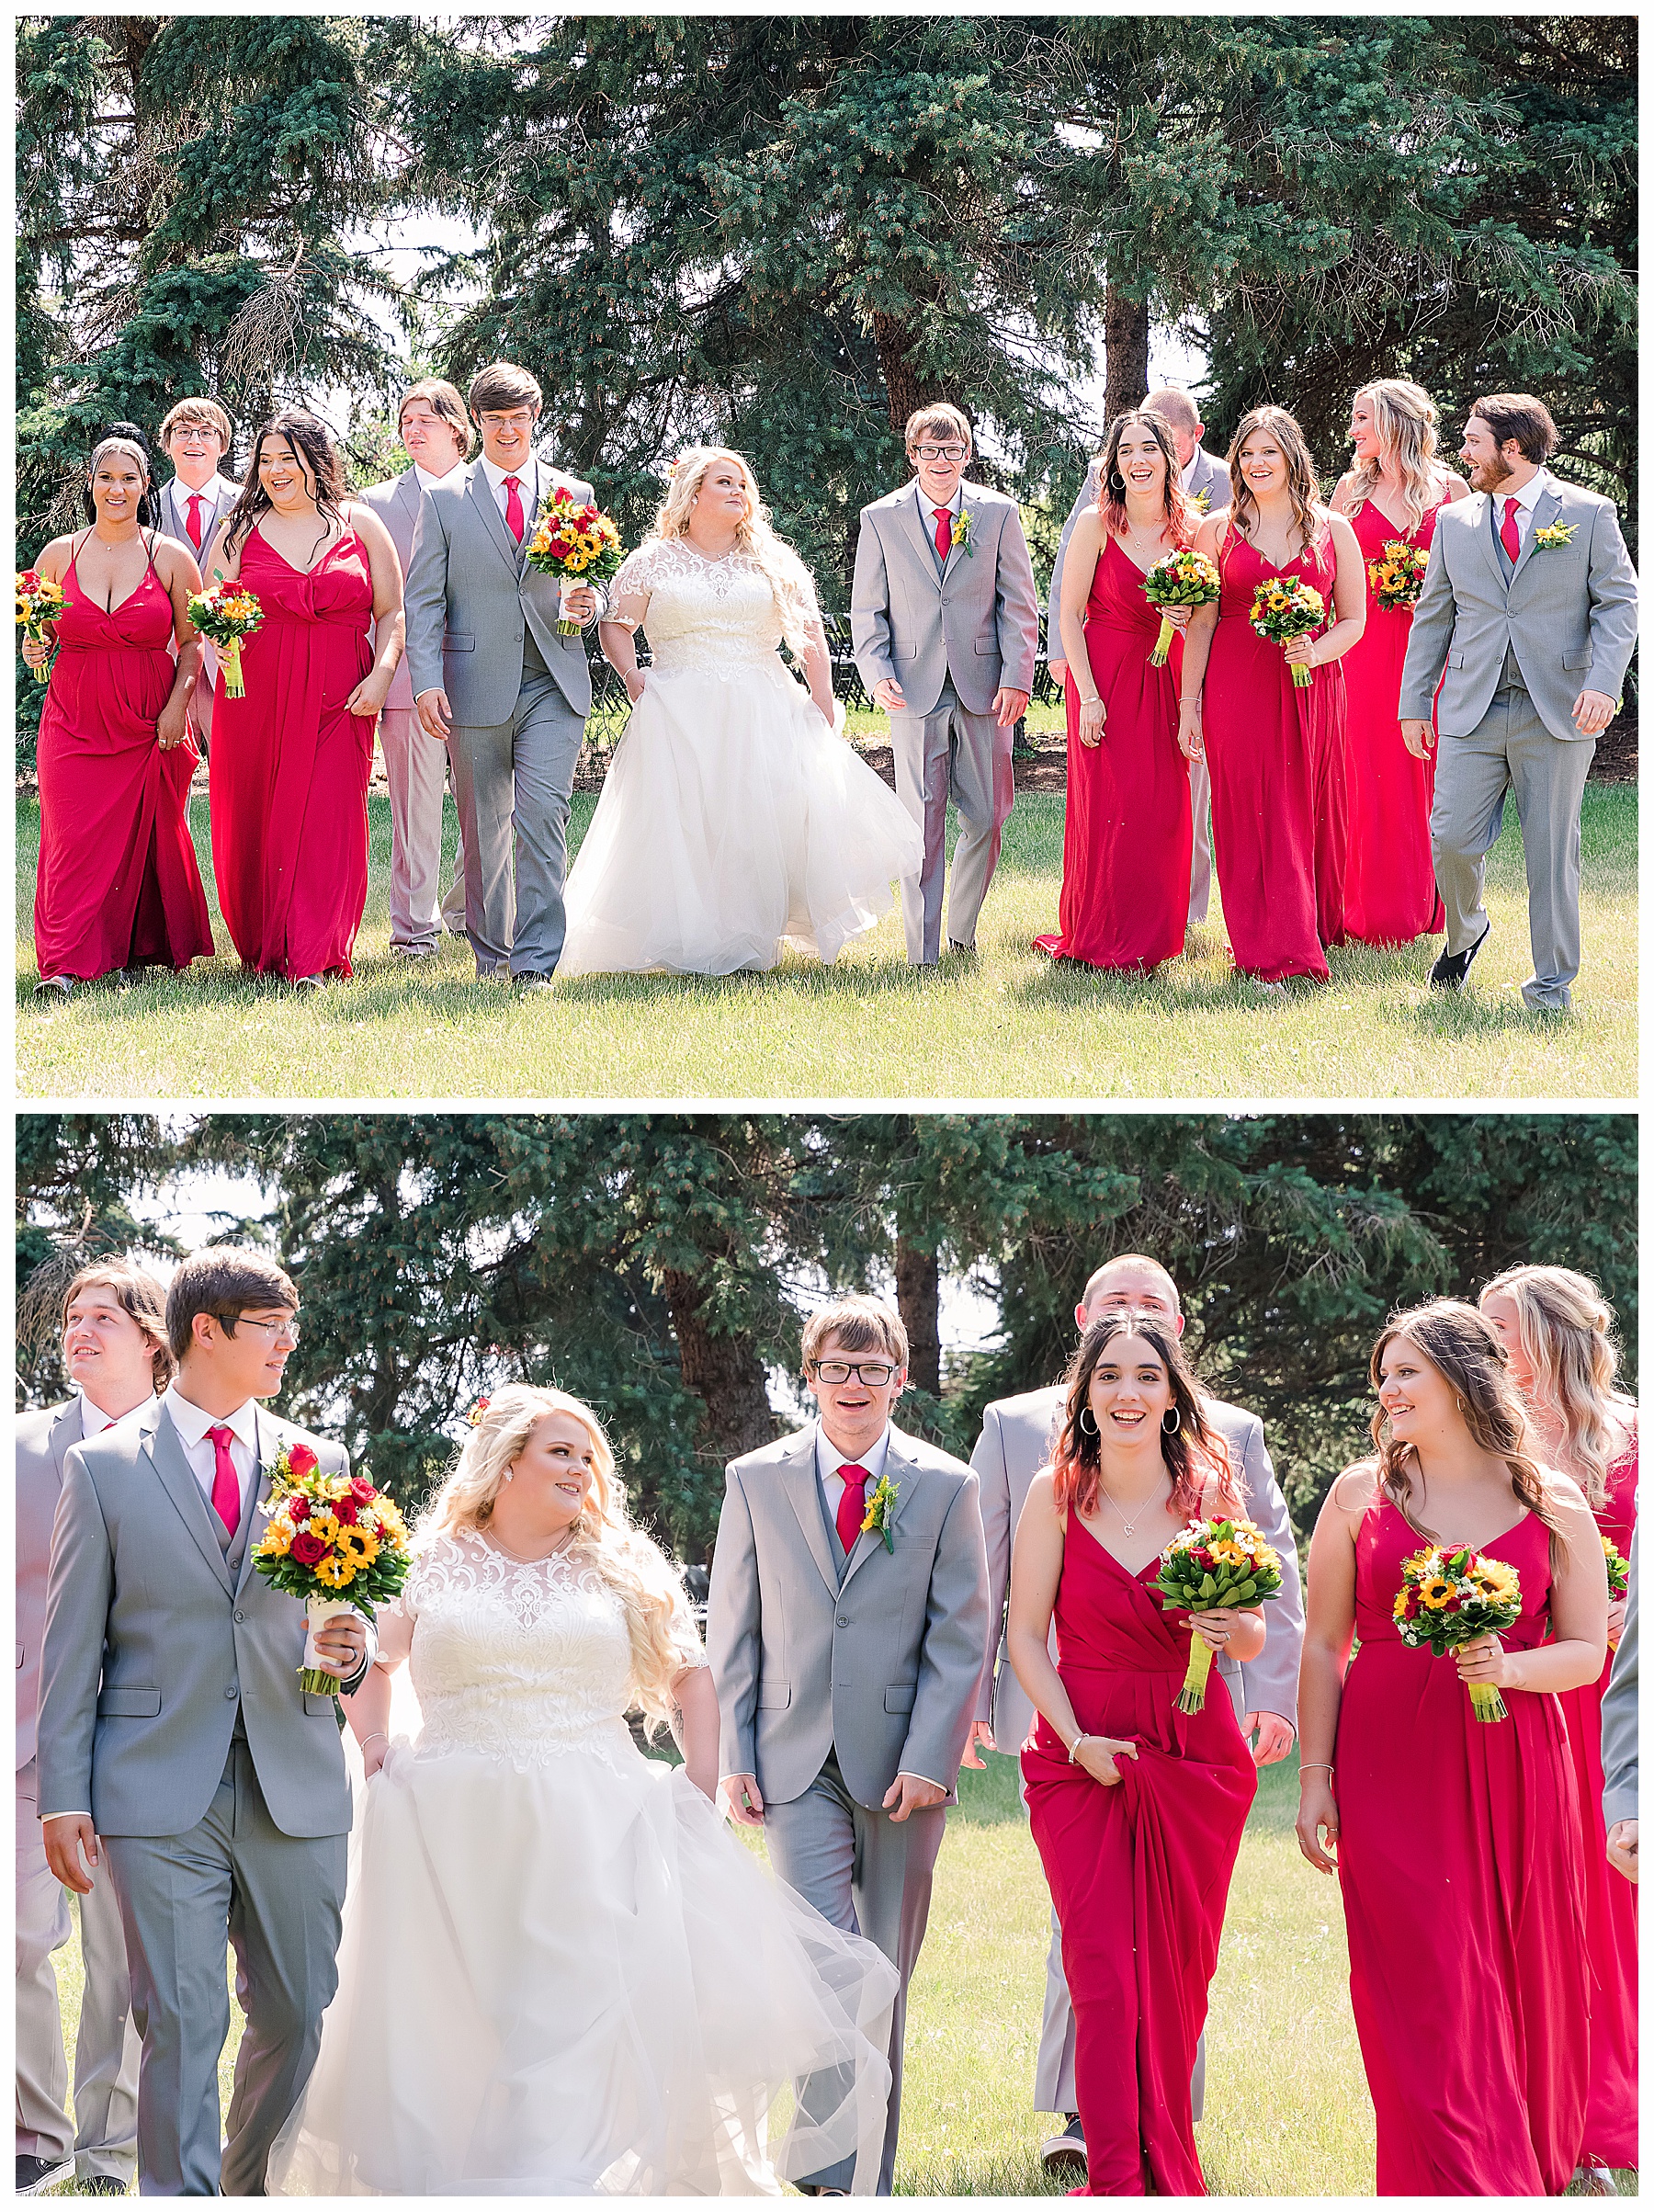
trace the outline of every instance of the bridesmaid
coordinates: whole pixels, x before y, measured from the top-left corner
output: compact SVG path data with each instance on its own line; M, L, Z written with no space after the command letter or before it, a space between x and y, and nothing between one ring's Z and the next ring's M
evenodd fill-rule
M65 593L37 744L42 828L34 913L40 995L68 996L75 982L152 963L179 970L213 952L207 904L187 823L187 799L198 755L187 729L187 709L201 659L201 644L187 617L187 601L200 581L188 550L140 522L151 479L147 449L139 438L115 435L100 441L91 458L86 504L91 528L52 540L35 566ZM23 656L32 668L45 664L49 648L26 641Z
M1191 2082L1230 1878L1257 1777L1230 1699L1217 1678L1200 1713L1175 1710L1194 1634L1244 1662L1263 1650L1265 1627L1257 1608L1169 1616L1150 1588L1161 1550L1191 1518L1241 1510L1223 1441L1207 1427L1197 1385L1173 1328L1142 1310L1107 1312L1087 1330L1071 1369L1053 1465L1035 1478L1014 1537L1007 1654L1039 1718L1022 1755L1031 1821L1061 1929L1063 1964L1075 2011L1075 2087L1088 2159L1087 2195L1205 2195L1191 2119ZM1047 1641L1054 1615L1059 1651L1053 1666Z
M1637 1446L1635 1402L1614 1387L1618 1364L1611 1310L1587 1276L1559 1266L1524 1265L1506 1270L1482 1290L1479 1306L1507 1350L1510 1376L1524 1401L1544 1458L1577 1481L1603 1534L1628 1560L1637 1514ZM1600 2184L1600 2169L1637 2166L1637 1890L1608 1866L1603 1804L1602 1700L1612 1667L1613 1653L1597 1679L1561 1695L1583 1820L1587 1945L1592 1968L1590 2076L1580 2178ZM1607 1634L1616 1641L1624 1626L1625 1600L1610 1603Z
M1366 586L1359 546L1349 521L1318 502L1312 459L1297 421L1279 407L1264 406L1244 416L1228 458L1233 505L1203 523L1195 546L1217 563L1224 584L1221 603L1196 610L1184 637L1179 743L1194 757L1205 742L1211 772L1215 856L1226 926L1237 969L1276 992L1294 975L1327 981L1326 947L1344 941L1343 889L1346 842L1345 686L1339 658L1363 635ZM1295 577L1318 590L1333 618L1329 628L1285 647L1256 636L1249 618L1256 586L1275 575ZM1317 671L1306 689L1293 686L1293 663Z
M1560 1695L1598 1678L1606 1644L1607 1583L1595 1526L1578 1484L1533 1458L1533 1435L1491 1327L1471 1306L1443 1299L1391 1319L1373 1351L1375 1457L1344 1471L1323 1506L1309 1551L1308 1618L1300 1678L1300 1849L1314 1867L1340 1875L1350 1953L1352 2002L1376 2118L1379 2195L1559 2195L1572 2177L1584 2128L1590 2004L1580 1815ZM1406 1558L1433 1542L1468 1543L1517 1569L1524 1608L1515 1626L1441 1658L1400 1644L1391 1613ZM1509 1719L1476 1723L1466 1685L1478 1680L1501 1687Z
M1366 630L1346 655L1349 836L1345 882L1345 928L1351 939L1394 947L1444 926L1435 882L1429 830L1435 759L1415 759L1402 741L1396 709L1412 617L1410 607L1382 608L1368 580ZM1339 482L1331 509L1351 517L1365 565L1377 559L1385 543L1398 539L1428 551L1441 507L1468 492L1466 482L1442 466L1437 457L1437 410L1419 384L1388 379L1361 389L1352 403L1351 439L1356 465Z
M320 989L327 974L351 974L351 951L365 909L368 876L367 795L376 721L403 647L402 575L384 522L366 505L346 502L341 458L323 423L297 409L279 414L259 430L243 493L221 527L207 562L208 573L244 581L264 606L264 624L241 646L245 697L219 696L209 768L214 865L223 916L245 967Z
M1100 468L1101 499L1076 524L1064 568L1059 619L1067 672L1068 780L1059 933L1035 938L1035 948L1105 969L1150 970L1184 952L1193 838L1188 763L1178 744L1179 640L1163 668L1150 664L1161 617L1143 596L1143 574L1161 555L1193 543L1201 516L1182 489L1171 425L1155 411L1121 414L1110 426ZM1178 630L1187 627L1190 609L1168 609Z

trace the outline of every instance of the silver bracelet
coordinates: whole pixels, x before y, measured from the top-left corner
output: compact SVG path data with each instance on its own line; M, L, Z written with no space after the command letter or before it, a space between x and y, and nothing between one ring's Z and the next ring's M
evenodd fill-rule
M1071 1764L1077 1764L1077 1753L1082 1743L1093 1739L1089 1733L1082 1732L1076 1736L1068 1752L1068 1763Z
M1331 1763L1304 1763L1300 1762L1300 1774L1308 1771L1325 1771L1331 1772L1335 1770Z
M363 1751L374 1741L385 1741L388 1744L391 1739L382 1731L376 1731L361 1741L358 1748Z

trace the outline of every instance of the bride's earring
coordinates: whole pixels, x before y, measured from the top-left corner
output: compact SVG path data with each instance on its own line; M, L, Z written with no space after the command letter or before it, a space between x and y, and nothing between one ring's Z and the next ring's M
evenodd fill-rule
M502 1480L508 1483L513 1480L514 1472L513 1466L507 1465L504 1470Z

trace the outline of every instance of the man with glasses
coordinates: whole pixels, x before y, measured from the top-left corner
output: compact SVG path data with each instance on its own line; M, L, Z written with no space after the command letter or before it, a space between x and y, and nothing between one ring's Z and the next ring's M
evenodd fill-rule
M565 936L566 830L574 771L593 693L583 636L559 636L560 615L588 626L598 615L601 596L590 584L572 588L560 604L560 579L527 565L527 550L540 506L558 486L583 503L593 499L592 487L538 460L533 449L542 395L536 378L510 363L493 363L471 380L467 404L481 436L481 456L424 489L405 598L408 664L416 711L426 732L448 746L464 851L467 928L481 978L496 978L527 989L549 990Z
M940 959L948 797L961 818L946 923L950 952L974 952L978 917L999 856L1003 830L1014 800L1014 730L1028 706L1037 647L1038 600L1017 504L1004 494L962 481L971 449L970 427L959 409L941 403L917 410L905 427L914 480L862 509L850 610L856 664L875 701L890 715L898 794L925 836L922 870L901 883L908 960L931 967Z
M874 1941L901 1973L889 2045L892 2079L877 2194L890 2195L899 2127L906 1992L925 1930L935 1862L971 1730L987 1623L987 1568L975 1476L957 1460L892 1426L891 1412L907 1380L908 1342L900 1317L877 1299L852 1296L815 1312L803 1333L803 1374L820 1412L809 1428L731 1464L711 1573L707 1645L721 1710L719 1807L738 1824L764 1828L775 1870L833 1923ZM799 2084L803 2110L822 2115L838 2105L846 2085L836 2071ZM805 2194L867 2193L846 2161L799 2181Z
M252 1546L281 1448L306 1443L327 1472L347 1472L345 1451L274 1416L256 1401L275 1395L298 1333L296 1287L283 1270L253 1252L214 1246L182 1263L168 1291L164 1326L178 1370L162 1396L68 1453L51 1546L39 1727L40 1807L46 1860L61 1883L85 1897L107 1867L121 1909L139 2036L138 2162L145 2194L262 2195L269 2145L296 2102L315 2056L322 2013L333 1993L352 1803L333 1699L301 1691L306 1609L255 1572ZM355 1616L317 1631L315 1650L350 1689L363 1678L376 1648L367 1622ZM245 2020L221 2157L218 2065L230 2025L225 1935L234 1947Z

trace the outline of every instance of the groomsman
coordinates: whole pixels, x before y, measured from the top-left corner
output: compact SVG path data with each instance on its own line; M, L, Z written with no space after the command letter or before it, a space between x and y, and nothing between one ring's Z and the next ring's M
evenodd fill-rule
M852 596L852 638L858 668L874 698L890 716L898 794L924 835L924 858L918 876L902 879L903 917L909 962L930 967L940 959L948 797L961 818L947 922L949 951L974 951L978 916L999 856L1003 830L1014 800L1013 749L1015 725L1027 709L1037 645L1037 596L1017 504L1003 494L962 481L971 450L970 426L959 409L939 404L916 411L906 424L906 448L916 473L910 484L862 508Z
M1627 1607L1608 1686L1602 1700L1602 1763L1603 1776L1603 1802L1608 1858L1618 1872L1636 1884L1638 1879L1638 1737L1637 1732L1639 1571L1637 1536L1634 1529L1629 1564Z
M892 1426L891 1412L907 1379L908 1341L899 1315L873 1298L849 1297L816 1312L803 1332L803 1369L820 1415L808 1428L731 1464L712 1567L707 1643L721 1712L719 1805L738 1824L764 1827L774 1868L837 1927L865 1934L901 1972L889 2046L892 2080L877 2194L890 2195L898 2138L907 1991L926 1927L935 1863L972 1728L987 1621L987 1571L976 1477L957 1460ZM801 2180L805 2194L844 2194L853 2186L853 2161ZM843 2083L827 2076L814 2094L836 2104ZM799 2088L803 2108L811 2110L812 2077Z
M188 546L199 567L220 523L239 498L242 487L221 472L233 438L231 419L222 406L208 398L190 398L176 404L161 424L161 443L176 473L159 491L162 532ZM191 703L191 719L204 748L210 741L218 664L212 643L204 641L204 658Z
M990 1580L989 1639L974 1736L986 1747L1014 1754L1032 1725L1034 1712L1005 1656L1003 1639L1013 1537L1033 1476L1048 1462L1064 1394L1059 1385L988 1404L972 1462L980 1480ZM1285 1499L1274 1474L1258 1416L1207 1397L1206 1414L1228 1446L1249 1515L1281 1556L1284 1590L1269 1607L1264 1652L1244 1666L1221 1654L1216 1662L1260 1767L1286 1757L1296 1739L1297 1680L1305 1624L1297 1549ZM1061 2113L1066 2127L1043 2149L1047 2163L1084 2165L1084 2150L1073 2080L1073 2016L1061 1959L1059 1927L1053 1912L1045 2011L1036 2076L1036 2110ZM1121 1254L1093 1272L1074 1314L1082 1333L1109 1310L1148 1309L1173 1322L1180 1336L1185 1324L1178 1287L1163 1265L1144 1254ZM1195 2117L1201 2115L1204 2087L1204 2036L1192 2085Z
M121 1910L139 2036L138 2148L145 2194L262 2195L268 2148L299 2097L317 2049L321 2015L333 1993L352 1802L332 1698L300 1691L305 1609L254 1571L252 1544L281 1446L308 1442L328 1472L346 1471L344 1451L274 1416L256 1402L276 1393L297 1333L298 1292L282 1269L252 1252L215 1246L181 1264L166 1297L166 1330L178 1371L162 1397L68 1452L51 1543L39 1730L40 1802L46 1859L56 1877L85 1899L108 1869ZM221 2158L218 2064L230 2025L225 1937L234 1948L246 2017ZM354 1615L318 1632L315 1648L352 1689L374 1654L366 1622Z
M427 730L415 710L405 653L379 717L379 736L391 798L392 835L390 900L391 954L408 960L428 958L436 951L443 926L436 899L440 878L443 803L449 766L447 746ZM410 573L423 492L448 480L470 458L472 433L461 396L452 384L434 378L417 383L402 396L398 431L412 465L399 476L368 488L360 496L381 516L391 537L404 578ZM462 841L454 888L463 901L464 851Z
M1399 707L1403 742L1422 760L1440 732L1431 830L1436 880L1446 910L1447 939L1429 978L1433 988L1460 992L1491 927L1482 902L1487 853L1500 833L1506 793L1514 790L1526 862L1533 973L1521 989L1532 1011L1567 1011L1580 963L1580 809L1595 743L1616 712L1636 637L1637 586L1612 503L1554 476L1545 465L1558 442L1555 423L1541 400L1506 392L1473 402L1460 451L1474 493L1442 507L1405 658Z
M73 2126L65 2109L68 2078L53 1954L71 1939L72 1923L65 1892L45 1860L38 1811L37 1722L51 1530L68 1452L153 1402L174 1369L165 1336L163 1287L146 1270L122 1259L82 1268L69 1284L62 1304L62 1356L75 1393L65 1402L19 1415L17 1424L17 2192L34 2195L73 2177L78 2194L126 2194L136 2165L138 2036L131 2024L128 1967L119 1906L106 1868L97 1873L79 1910L84 1985L74 2060Z
M481 437L481 458L425 491L406 593L407 659L417 712L430 736L448 746L466 861L466 924L481 978L494 977L531 990L549 989L565 935L566 829L575 766L592 698L584 638L559 636L560 580L527 565L525 550L539 507L557 485L589 502L593 487L535 459L534 439L541 411L541 389L532 374L509 363L493 363L472 379L468 407ZM581 586L567 595L568 618L590 625L601 602L593 586Z
M1184 491L1209 514L1230 505L1230 481L1226 464L1207 453L1203 443L1205 425L1190 395L1178 388L1166 387L1150 393L1143 404L1162 415L1171 429ZM1208 915L1212 876L1209 772L1203 754L1188 764L1194 831L1188 924L1204 925ZM1101 485L1101 455L1093 459L1084 484L1061 530L1048 596L1048 641L1059 646L1056 654L1047 652L1052 677L1061 683L1065 673L1057 619L1068 547L1079 517L1097 502Z

